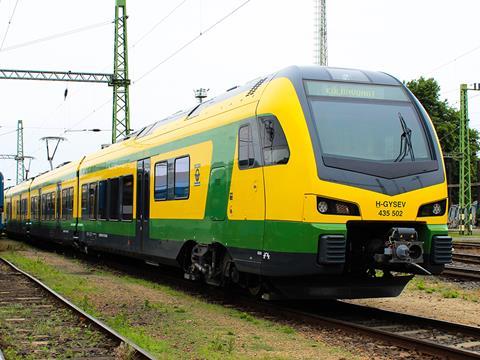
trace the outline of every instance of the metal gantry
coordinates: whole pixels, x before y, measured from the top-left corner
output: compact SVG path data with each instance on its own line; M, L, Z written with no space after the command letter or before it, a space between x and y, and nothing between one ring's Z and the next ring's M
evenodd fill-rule
M93 73L77 72L47 71L25 70L18 70L0 69L0 79L30 80L59 81L80 82L84 82L107 83L113 85L113 75L104 73Z
M471 160L469 126L468 105L468 90L478 90L476 85L474 89L469 89L467 84L460 84L460 127L459 139L460 165L459 188L459 205L460 219L459 228L460 234L472 234L472 218L473 214L471 212L472 199L471 194Z
M327 66L328 64L328 54L327 31L326 1L327 0L314 0L314 17L315 15L314 24L314 63L318 65Z
M130 133L129 94L128 61L126 0L116 0L115 13L115 33L114 56L114 68L113 74L103 73L76 72L66 71L48 71L24 70L0 69L0 79L29 80L58 81L92 83L106 83L113 88L113 110L112 133L112 143L116 142Z
M126 136L130 133L129 89L130 81L128 71L128 56L127 25L126 0L116 0L115 15L115 38L114 53L113 96L114 97L113 104L112 143Z

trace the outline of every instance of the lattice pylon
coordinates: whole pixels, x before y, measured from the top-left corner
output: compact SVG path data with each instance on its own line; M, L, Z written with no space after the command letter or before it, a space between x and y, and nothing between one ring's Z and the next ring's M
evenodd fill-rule
M314 0L314 63L318 65L327 66L328 64L328 53L327 30L326 1L326 0Z
M468 88L467 84L461 84L460 89L460 131L459 138L460 166L459 189L459 199L460 221L459 229L461 234L472 234L472 219L471 206L472 202L471 191L471 172L469 130L468 105Z
M127 26L126 0L116 0L115 15L115 34L114 57L113 97L112 144L126 136L130 133L130 120L129 97L129 87L130 83L128 71L128 57Z
M24 181L25 177L24 153L23 136L23 122L22 120L18 120L17 127L17 150L16 159L17 163L16 180L16 184L19 184Z

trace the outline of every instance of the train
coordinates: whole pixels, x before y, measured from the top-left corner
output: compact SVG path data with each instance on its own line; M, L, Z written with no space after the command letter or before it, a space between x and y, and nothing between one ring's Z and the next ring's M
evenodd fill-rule
M7 235L16 237L58 242L85 251L115 253L140 259L150 264L172 265L182 269L185 278L217 286L238 286L263 299L312 299L389 297L398 296L414 275L440 274L452 258L452 241L447 228L447 186L442 152L433 124L422 105L401 81L383 72L316 66L292 66L228 90L223 94L135 131L121 141L8 189L5 194Z
M4 215L4 178L2 173L0 171L0 237L3 233L5 228L5 224L3 219Z

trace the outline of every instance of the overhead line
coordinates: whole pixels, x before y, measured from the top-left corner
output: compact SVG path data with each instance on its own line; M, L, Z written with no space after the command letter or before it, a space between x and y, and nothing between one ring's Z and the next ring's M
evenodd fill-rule
M165 21L178 9L189 0L183 0L166 15L138 39L133 43L131 47L133 48L144 39L151 33L160 25Z
M201 37L207 33L227 19L238 11L252 0L247 0L227 14L216 22L204 30L199 33L198 35L193 38L176 50L171 54L158 63L149 70L142 75L137 79L133 82L135 83L140 81L176 55L189 46Z
M10 131L0 134L0 136L4 136L15 132L18 131L16 129L11 131Z
M107 25L113 23L113 21L109 21L107 22L103 22L94 24L79 28L70 30L64 32L51 35L26 42L14 45L4 48L0 49L0 52L4 52L9 51L28 46L34 45L39 43L53 40L58 38L65 37L71 35L89 30Z
M6 31L3 38L2 42L0 46L0 51L2 50L6 39L11 25L13 19L19 2L19 0L16 0L16 2L13 10L9 21L7 27Z
M473 48L451 60L439 66L428 72L427 73L427 74L434 73L439 70L455 62L460 59L469 55L474 52L475 52L480 49L480 45L477 46Z

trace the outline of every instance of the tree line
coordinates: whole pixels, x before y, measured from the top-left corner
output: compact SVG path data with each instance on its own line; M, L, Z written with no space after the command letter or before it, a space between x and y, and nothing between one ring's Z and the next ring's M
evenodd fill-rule
M447 100L441 100L440 95L440 87L436 79L420 77L419 79L412 80L406 83L406 85L424 106L430 117L434 125L444 154L453 155L453 158L449 156L446 159L447 175L449 183L457 184L459 175L459 163L458 159L459 151L459 135L460 111L449 104ZM471 168L472 182L478 182L478 172L477 168L478 158L477 154L480 152L480 136L477 130L470 128L469 131L470 139L471 161ZM453 203L457 202L456 196L454 196ZM460 96L460 88L457 96Z

